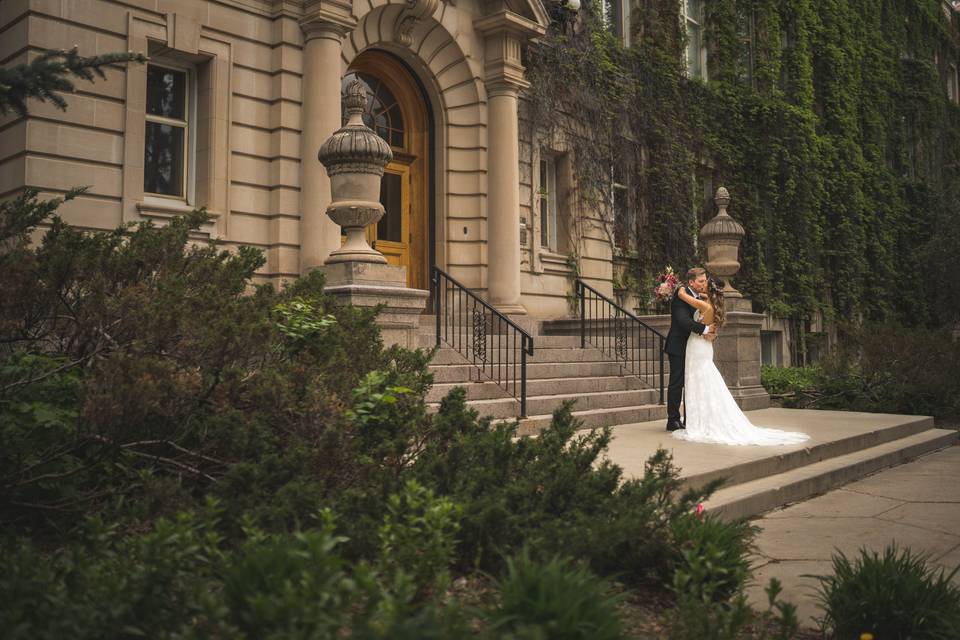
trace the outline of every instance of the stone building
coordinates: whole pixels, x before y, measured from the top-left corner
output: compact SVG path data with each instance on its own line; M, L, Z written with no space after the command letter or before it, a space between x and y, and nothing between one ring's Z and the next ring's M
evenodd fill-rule
M568 151L518 143L518 95L526 86L521 49L544 34L549 19L540 0L407 0L0 0L0 59L6 66L26 61L43 49L78 47L81 55L132 50L149 54L149 64L109 69L107 81L80 82L66 112L35 102L27 119L8 115L0 125L0 194L11 194L29 185L50 196L76 185L91 185L86 194L61 208L65 220L81 227L105 229L136 220L163 220L196 207L206 207L214 219L205 232L225 246L250 245L263 249L268 260L258 277L278 283L319 265L341 241L340 231L324 213L330 199L329 181L316 155L321 144L341 123L341 87L356 77L370 89L366 121L391 144L394 159L386 169L381 197L387 213L370 235L391 263L406 265L409 287L428 289L430 267L437 265L504 311L538 318L565 315L573 270L567 258L571 220L564 202L573 182ZM611 250L600 229L578 234L581 276L608 293L612 274Z

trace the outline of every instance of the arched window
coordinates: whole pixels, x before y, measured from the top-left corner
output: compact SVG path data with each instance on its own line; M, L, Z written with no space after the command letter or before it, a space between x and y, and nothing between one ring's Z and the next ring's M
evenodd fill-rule
M367 96L367 103L363 118L365 124L373 130L393 147L404 148L404 125L403 116L399 105L391 90L379 79L366 73L350 72L343 78L341 86L342 122L347 123L346 111L343 105L347 88L354 80L359 80L364 83Z

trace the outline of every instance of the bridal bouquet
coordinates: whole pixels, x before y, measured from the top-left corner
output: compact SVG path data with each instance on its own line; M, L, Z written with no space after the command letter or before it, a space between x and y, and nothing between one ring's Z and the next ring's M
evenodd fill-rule
M655 299L659 302L665 302L670 300L679 283L678 277L674 272L672 267L667 265L663 271L657 275L655 282L654 291Z

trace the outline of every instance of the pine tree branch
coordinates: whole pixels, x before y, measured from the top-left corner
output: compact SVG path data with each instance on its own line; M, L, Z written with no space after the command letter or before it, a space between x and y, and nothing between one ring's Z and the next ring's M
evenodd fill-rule
M75 91L75 86L70 76L93 82L96 78L105 79L106 75L102 67L113 64L124 64L130 62L146 63L147 57L139 52L112 53L89 57L80 56L75 46L72 50L49 50L30 62L6 69L0 68L0 116L12 111L22 117L27 115L26 101L31 98L44 102L50 102L62 110L66 110L66 102L60 93Z

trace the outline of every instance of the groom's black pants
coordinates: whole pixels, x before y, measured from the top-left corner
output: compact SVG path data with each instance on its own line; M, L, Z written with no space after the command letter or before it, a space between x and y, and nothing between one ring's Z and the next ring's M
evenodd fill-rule
M680 420L680 405L683 394L684 380L685 355L681 355L667 354L670 370L668 391L667 398L667 415L668 421Z

